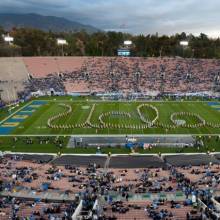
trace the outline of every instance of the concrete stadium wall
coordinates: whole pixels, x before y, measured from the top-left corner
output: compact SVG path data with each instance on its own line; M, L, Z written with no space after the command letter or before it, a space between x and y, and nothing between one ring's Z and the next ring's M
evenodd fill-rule
M12 57L14 58L0 58L0 88L2 101L9 102L13 101L17 99L17 92L21 91L25 88L24 87L23 83L28 79L28 72L25 66L22 58L17 58Z
M26 67L31 75L36 78L43 77L44 77L51 73L56 74L67 71L68 72L70 72L81 69L83 64L88 58L86 57L24 57L23 60Z
M23 61L23 58L17 57L13 57L11 58L0 58L0 79L3 80L8 80L23 81L27 79L28 77L28 72L25 65Z

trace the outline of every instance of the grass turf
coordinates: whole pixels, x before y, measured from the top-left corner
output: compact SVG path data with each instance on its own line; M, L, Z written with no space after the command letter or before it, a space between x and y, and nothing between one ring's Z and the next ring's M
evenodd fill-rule
M64 137L62 136L57 139L62 140L62 148L54 141L56 137L45 137L48 141L48 143L40 143L40 137L18 137L16 142L13 137L0 137L0 151L22 152L27 153L57 153L59 152L69 154L97 154L97 147L83 147L69 148L67 147L69 139L69 136ZM216 152L220 152L220 140L218 136L205 136L201 138L203 139L204 147L197 148L197 147L184 148L168 147L154 147L151 149L145 150L141 148L136 148L135 151L136 153L145 154L173 153L197 153ZM108 154L110 152L113 154L127 154L131 153L130 149L123 147L103 147L99 150L104 154ZM31 139L33 143L28 145L27 139Z
M59 106L60 103L65 103L71 105L73 110L72 114L56 120L54 124L77 124L85 122L91 110L93 104L96 104L95 110L92 115L91 119L91 123L100 124L98 119L100 114L111 111L121 111L131 113L131 118L110 115L110 116L105 118L105 122L117 124L136 125L143 125L143 122L141 122L136 109L140 102L110 102L90 101L86 101L86 99L74 99L67 97L63 98L59 97L56 101L50 99L47 103L41 107L17 127L14 129L12 134L19 135L60 135L83 134L158 134L216 134L220 133L220 128L212 128L207 126L199 128L183 128L167 129L156 127L138 130L136 129L108 129L110 128L102 129L98 129L86 127L64 130L66 129L52 129L47 127L47 120L52 116L65 111L63 107ZM208 122L216 123L220 123L220 112L208 105L208 102L196 101L185 101L181 102L171 101L164 101L160 102L146 102L156 107L159 112L159 123L162 123L172 125L170 118L171 114L175 112L190 112L198 114ZM143 114L145 118L151 119L155 116L155 112L147 108L143 108ZM191 125L198 122L194 117L188 117L184 116L179 118L184 120Z

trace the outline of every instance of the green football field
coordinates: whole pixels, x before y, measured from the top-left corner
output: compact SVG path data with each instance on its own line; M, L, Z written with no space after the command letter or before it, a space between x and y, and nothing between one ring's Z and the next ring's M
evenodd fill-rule
M178 102L174 101L146 102L127 102L93 101L60 99L55 100L39 100L31 101L24 105L8 117L4 119L0 122L0 135L60 135L83 134L93 134L97 135L106 134L164 134L220 134L220 102L182 101Z

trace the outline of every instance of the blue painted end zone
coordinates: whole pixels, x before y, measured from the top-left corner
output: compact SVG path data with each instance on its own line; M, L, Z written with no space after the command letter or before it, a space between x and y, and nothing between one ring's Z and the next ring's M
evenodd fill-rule
M220 105L220 103L218 102L208 102L208 105L211 106Z
M25 107L23 110L22 108L22 112L25 111L31 112L31 111L36 109L32 108L34 107L29 106ZM31 103L31 105L32 105L32 104Z
M32 115L33 113L34 112L26 111L23 109L23 110L17 113L16 115Z
M6 135L11 133L14 128L15 127L1 127L0 125L0 134L2 135Z
M47 103L47 101L41 100L43 101L34 100L36 101L32 101L31 105L43 105Z
M220 107L220 102L208 102L208 105L217 111L220 111L219 105Z
M6 121L4 122L7 123L16 123L19 122L17 123L24 121L24 119L18 119L10 118Z
M0 125L0 135L7 135L11 133L20 123L24 121L35 112L38 108L47 103L47 101L40 101L34 100L36 101L33 101L27 106L22 109L16 113L14 114L8 119L1 124ZM23 116L27 115L26 116L28 117L22 117ZM36 107L33 106L36 105ZM15 123L15 125L12 124ZM16 117L17 115L17 119ZM20 117L18 116L22 116Z

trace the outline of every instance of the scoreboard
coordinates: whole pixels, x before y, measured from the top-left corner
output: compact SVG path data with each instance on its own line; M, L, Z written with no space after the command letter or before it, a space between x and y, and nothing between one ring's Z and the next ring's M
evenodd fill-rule
M130 56L131 54L129 49L118 49L117 51L117 55L120 56Z

